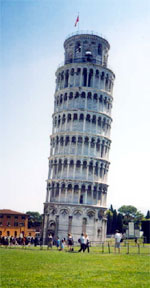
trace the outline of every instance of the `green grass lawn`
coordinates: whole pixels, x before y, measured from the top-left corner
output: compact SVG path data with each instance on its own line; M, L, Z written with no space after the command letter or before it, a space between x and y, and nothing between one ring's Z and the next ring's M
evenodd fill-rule
M22 288L22 287L29 288L37 288L39 287L44 288L48 287L71 288L75 287L79 288L86 287L90 288L95 287L128 288L133 287L142 288L146 288L150 287L150 281L149 277L150 267L150 256L146 253L140 254L129 254L121 253L120 255L112 253L108 254L105 247L106 252L102 253L100 247L92 247L90 253L70 253L63 251L57 251L54 247L53 251L41 250L38 248L30 248L26 249L18 248L0 248L1 288L15 287ZM78 251L76 247L75 252Z

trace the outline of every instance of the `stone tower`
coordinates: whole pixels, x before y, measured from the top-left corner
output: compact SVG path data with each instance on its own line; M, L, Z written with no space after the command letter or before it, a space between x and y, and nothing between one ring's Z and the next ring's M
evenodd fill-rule
M77 240L82 232L86 232L91 241L102 241L105 239L107 222L105 214L106 208L107 189L108 189L107 179L109 167L109 152L111 143L110 136L111 124L112 94L115 75L107 66L108 54L110 46L107 40L95 34L78 32L70 36L64 41L65 57L64 63L56 70L56 89L54 97L53 129L51 137L51 148L49 160L49 171L47 183L47 188L46 201L44 204L44 227L43 234L45 244L47 236L51 232L56 238L57 234L60 238L67 238L68 232L73 235L74 240Z

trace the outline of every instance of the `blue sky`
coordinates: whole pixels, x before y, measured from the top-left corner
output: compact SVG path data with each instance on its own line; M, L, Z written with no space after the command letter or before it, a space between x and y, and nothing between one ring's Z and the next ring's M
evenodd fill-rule
M112 130L112 144L110 156L111 162L109 176L108 207L111 203L115 208L130 204L135 206L144 213L149 209L149 186L150 136L149 129L150 119L149 115L150 99L149 71L150 63L150 0L130 0L123 1L115 0L90 0L71 1L67 0L31 1L4 1L0 0L1 30L0 67L2 92L0 101L1 111L0 115L1 129L1 167L0 171L1 179L1 207L25 212L29 210L42 212L46 194L46 182L48 171L49 142L52 126L53 100L55 88L55 72L59 63L63 61L64 54L63 43L67 35L76 31L74 25L78 12L80 16L80 30L86 30L98 32L106 37L110 43L109 63L116 75L114 90L113 121Z

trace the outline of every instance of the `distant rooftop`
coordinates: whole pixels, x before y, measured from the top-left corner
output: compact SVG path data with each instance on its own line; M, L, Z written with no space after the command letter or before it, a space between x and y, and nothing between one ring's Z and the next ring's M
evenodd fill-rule
M17 215L15 214L20 215L27 215L24 213L15 211L8 209L0 209L0 214L6 214Z

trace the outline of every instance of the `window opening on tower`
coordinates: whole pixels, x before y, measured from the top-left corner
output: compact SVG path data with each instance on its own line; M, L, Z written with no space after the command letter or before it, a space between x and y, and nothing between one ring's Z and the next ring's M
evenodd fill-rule
M77 42L75 47L75 51L76 53L80 53L81 51L81 46L80 42Z

